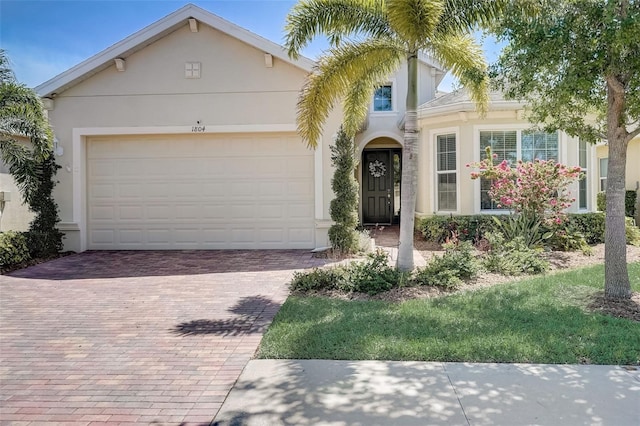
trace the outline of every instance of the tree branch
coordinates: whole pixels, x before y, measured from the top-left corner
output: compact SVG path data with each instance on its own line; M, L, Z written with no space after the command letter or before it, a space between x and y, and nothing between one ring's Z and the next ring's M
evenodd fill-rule
M625 142L629 142L631 140L636 136L640 135L640 124L636 129L628 133L625 139Z

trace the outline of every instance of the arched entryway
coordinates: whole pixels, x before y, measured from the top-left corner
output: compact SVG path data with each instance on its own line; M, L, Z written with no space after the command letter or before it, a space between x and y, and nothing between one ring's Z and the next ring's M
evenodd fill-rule
M399 223L400 207L400 188L401 168L402 146L394 139L387 137L378 137L367 143L362 151L360 166L361 208L361 220L364 225L380 224L390 224Z

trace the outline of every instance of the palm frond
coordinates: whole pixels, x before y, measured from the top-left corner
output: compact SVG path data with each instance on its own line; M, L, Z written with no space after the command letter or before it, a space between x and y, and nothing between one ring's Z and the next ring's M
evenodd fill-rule
M462 85L468 89L472 100L475 102L477 110L482 114L487 111L489 99L489 81L486 62L481 48L470 35L451 34L440 36L432 40L430 46L431 52L436 60L440 62L444 67L449 69L454 76L459 79Z
M386 37L391 37L392 34L386 17L385 4L384 0L302 0L293 7L287 16L285 30L286 34L284 45L290 57L297 58L302 50L312 39L321 34L327 36L331 44L335 47L346 37L356 35L369 36L373 38Z
M23 195L25 201L28 201L35 192L37 188L40 174L37 167L37 163L34 159L31 151L17 140L9 138L2 138L0 141L0 155L4 164L6 164L16 184Z
M441 19L438 25L437 32L440 34L448 34L452 32L467 32L482 27L486 27L494 22L501 14L511 2L511 0L445 0L444 11Z
M338 100L345 98L345 128L353 134L366 115L367 107L376 84L381 84L399 65L404 53L402 46L389 40L374 39L356 44L346 43L332 49L324 56L319 59L317 67L308 77L299 97L297 115L298 132L310 147L315 147L322 133L322 127L329 113Z
M398 37L410 45L410 49L415 50L432 36L444 10L444 5L442 0L395 0L387 2L389 21L393 30L400 36Z
M12 81L7 81L0 84L0 138L19 136L28 138L32 144L34 155L44 158L50 150L53 138L49 124L44 112L40 98L32 89Z

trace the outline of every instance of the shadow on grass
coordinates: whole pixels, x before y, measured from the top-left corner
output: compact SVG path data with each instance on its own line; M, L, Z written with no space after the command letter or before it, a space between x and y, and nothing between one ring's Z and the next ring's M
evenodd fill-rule
M210 334L222 336L238 336L264 333L273 318L282 305L266 297L260 296L250 296L242 298L233 306L227 310L235 316L222 319L199 319L181 323L175 326L172 332L185 336Z
M557 363L640 364L640 327L636 323L587 312L574 300L555 302L549 292L561 291L562 284L552 290L543 288L552 284L528 285L518 284L469 293L460 294L429 300L416 300L398 304L383 302L353 302L323 298L289 297L261 344L260 358L322 359L361 359L488 362ZM568 289L579 299L593 292L592 288L576 286Z

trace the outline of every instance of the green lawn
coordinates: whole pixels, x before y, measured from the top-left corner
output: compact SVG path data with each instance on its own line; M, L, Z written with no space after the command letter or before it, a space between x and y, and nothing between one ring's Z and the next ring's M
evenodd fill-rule
M640 364L640 323L588 312L585 308L590 295L603 289L604 266L597 266L496 286L491 288L426 300L415 300L399 303L376 301L347 301L318 297L289 297L263 339L259 353L260 358L394 360L549 363ZM640 291L640 262L628 265L634 291Z

